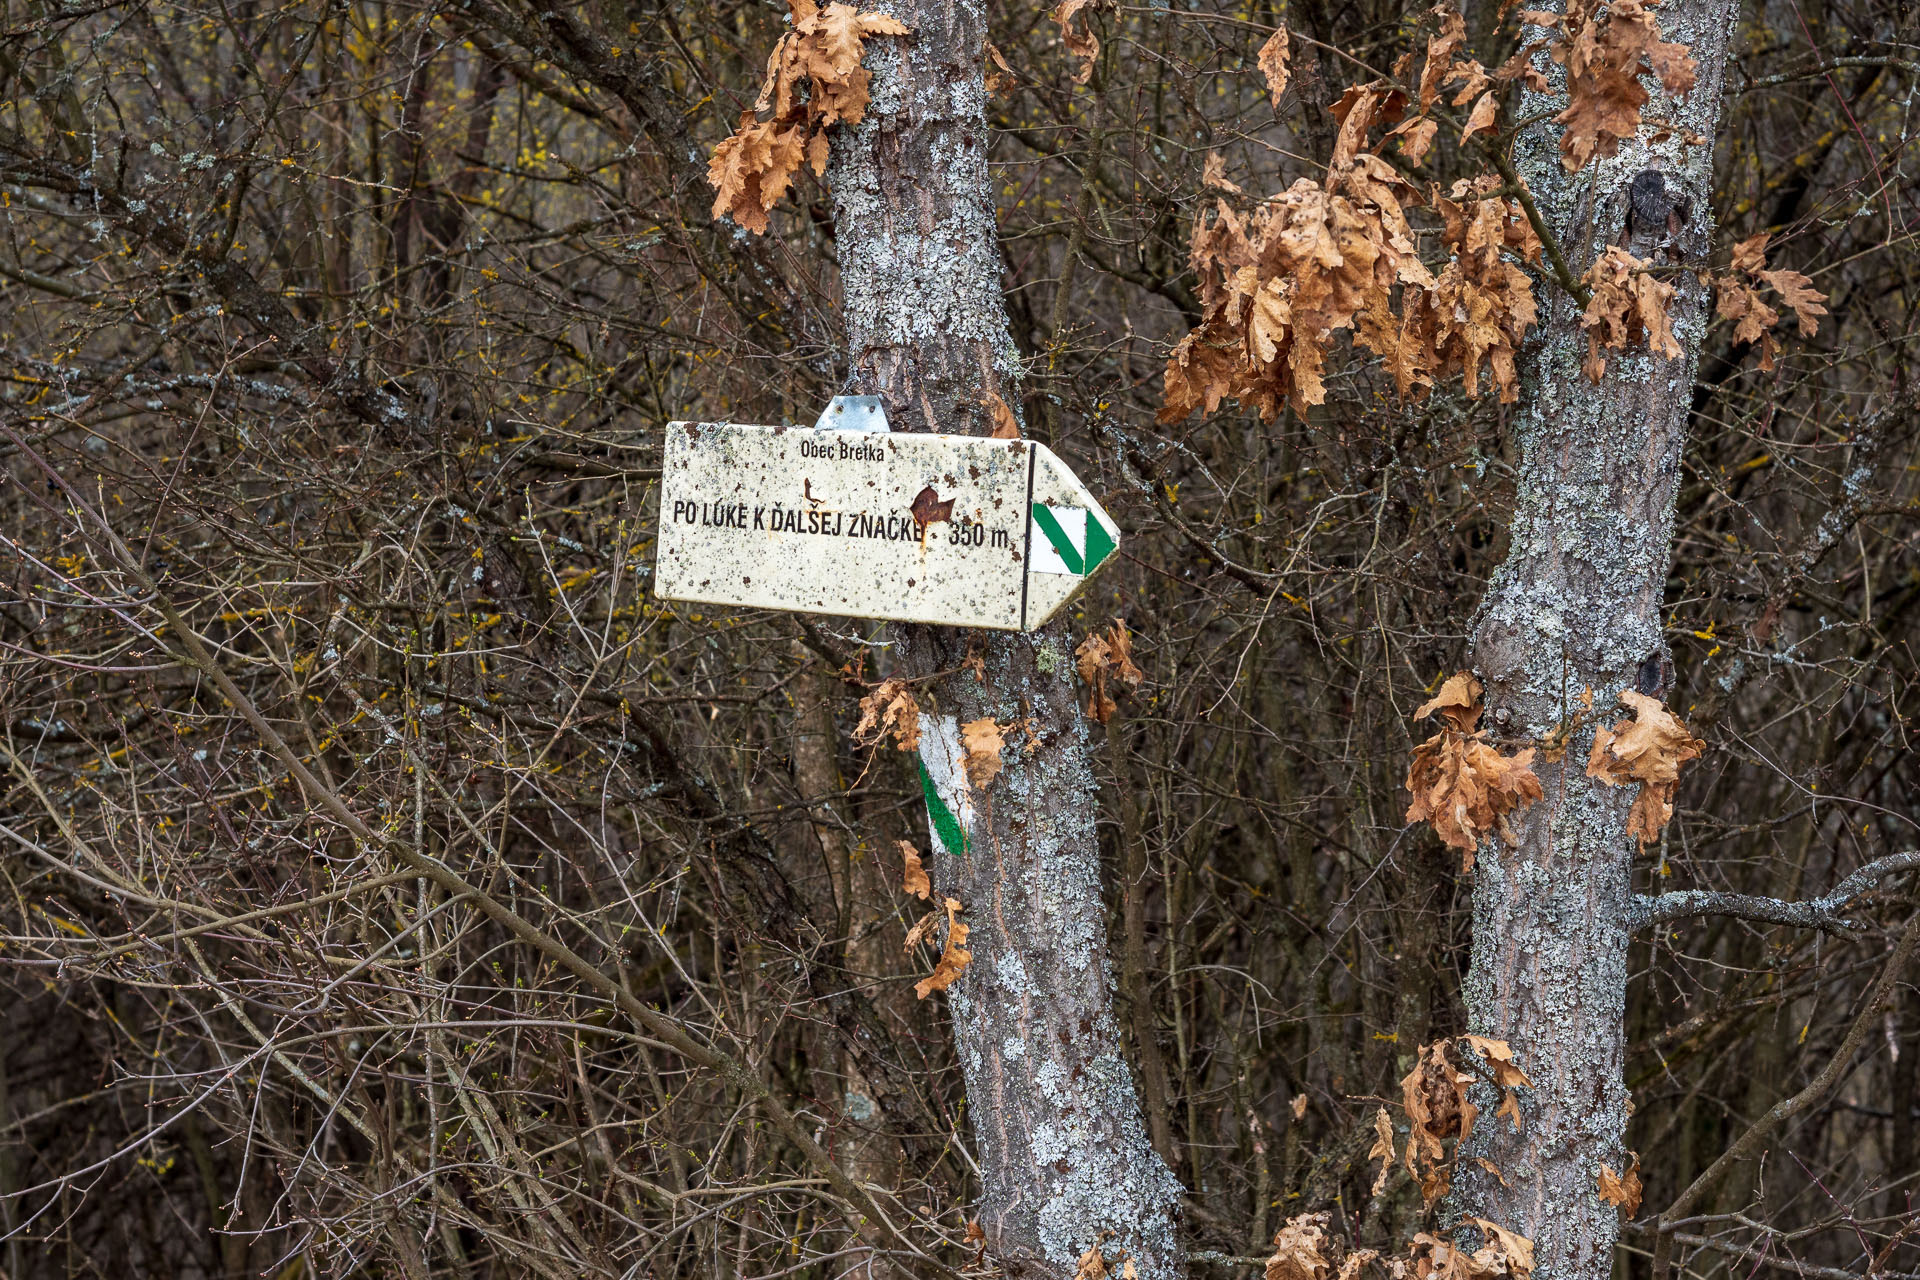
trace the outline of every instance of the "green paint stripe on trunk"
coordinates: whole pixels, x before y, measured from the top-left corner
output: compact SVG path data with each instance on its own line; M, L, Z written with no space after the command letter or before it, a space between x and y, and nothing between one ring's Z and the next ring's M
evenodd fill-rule
M1081 550L1074 546L1069 536L1052 513L1043 503L1033 503L1032 508L1032 517L1042 530L1066 567L1074 574L1084 574L1085 566Z
M916 764L930 823L945 850L952 854L963 855L966 850L966 836L957 819L940 796L923 762L916 758Z

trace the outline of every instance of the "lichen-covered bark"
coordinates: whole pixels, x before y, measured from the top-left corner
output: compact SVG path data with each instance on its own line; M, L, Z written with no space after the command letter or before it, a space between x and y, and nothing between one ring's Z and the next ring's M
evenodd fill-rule
M925 709L967 722L988 715L1010 728L1005 769L976 795L965 854L933 859L935 888L965 904L973 963L948 992L983 1189L977 1212L990 1251L1011 1276L1073 1276L1078 1255L1105 1237L1108 1258L1129 1255L1143 1280L1179 1276L1186 1268L1176 1220L1180 1188L1148 1139L1115 1021L1094 821L1098 802L1088 729L1077 703L1070 641L1059 628L1029 636L985 635L906 627L895 650L910 674L953 671L970 650L985 660L985 680L966 671L923 688ZM983 67L985 11L979 0L886 4L913 32L908 38L868 42L873 99L863 124L835 135L830 172L852 368L849 390L882 394L894 430L986 432L990 392L1014 405L1018 363L1005 316L986 154Z
M1625 830L1634 789L1609 787L1583 775L1594 719L1617 719L1616 693L1630 686L1664 694L1672 687L1661 616L1692 383L1707 312L1703 289L1689 272L1668 277L1680 288L1671 314L1681 358L1616 353L1600 386L1579 371L1585 346L1571 299L1554 301L1526 362L1511 550L1490 587L1474 636L1474 663L1485 682L1493 731L1515 742L1539 737L1567 717L1591 688L1596 714L1575 736L1563 763L1538 767L1547 798L1515 822L1519 847L1489 842L1475 871L1472 962L1466 992L1470 1031L1510 1041L1534 1088L1523 1091L1523 1131L1493 1117L1491 1096L1463 1155L1455 1206L1533 1237L1541 1280L1603 1280L1611 1273L1619 1210L1598 1200L1595 1175L1602 1162L1623 1170L1627 1099L1622 1074L1631 866L1637 847ZM1639 137L1576 176L1563 173L1551 124L1523 133L1514 160L1577 272L1625 233L1636 256L1697 264L1707 249L1712 147L1682 145L1685 129L1712 139L1718 120L1732 4L1727 0L1673 0L1658 12L1669 39L1688 42L1699 65L1699 82L1688 99L1675 105L1656 90ZM1669 192L1691 198L1691 211L1678 234L1627 229L1628 191L1635 173L1661 169ZM1674 135L1655 143L1653 122L1665 120ZM1521 113L1553 108L1552 100L1534 100Z

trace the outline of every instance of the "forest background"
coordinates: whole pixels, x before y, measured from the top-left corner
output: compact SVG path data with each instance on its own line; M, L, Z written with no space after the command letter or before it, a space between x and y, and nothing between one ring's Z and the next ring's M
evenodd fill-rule
M894 1268L848 1226L871 1208L819 1174L810 1146L883 1188L912 1265L983 1274L970 1114L944 996L914 992L937 964L900 844L930 853L910 754L855 741L861 704L892 670L890 632L865 623L674 606L648 589L661 425L672 419L810 422L847 376L834 218L824 186L804 172L758 236L713 215L708 159L754 103L787 14L771 4L43 4L0 8L1 388L4 1034L0 1041L0 1265L8 1276L827 1275ZM1426 1044L1462 1033L1472 872L1406 806L1415 711L1458 666L1515 505L1514 406L1447 380L1412 398L1362 351L1330 346L1323 404L1218 410L1158 425L1167 354L1207 309L1189 246L1203 209L1326 172L1344 89L1426 49L1440 19L1396 5L1112 6L989 9L990 176L1026 433L1067 457L1129 536L1066 625L1070 645L1123 620L1142 679L1096 728L1102 887L1119 1019L1152 1146L1177 1177L1196 1270L1251 1274L1283 1222L1322 1212L1330 1249L1395 1249L1438 1222L1414 1176L1374 1156L1382 1108L1405 1144L1404 1079ZM1919 16L1901 3L1770 2L1739 7L1714 146L1709 271L1764 231L1768 265L1809 276L1829 313L1763 351L1723 315L1702 339L1665 604L1669 704L1705 744L1635 885L1812 899L1915 841L1916 369ZM1843 1073L1675 1225L1676 1263L1693 1275L1920 1273L1920 995L1906 974L1883 1009L1867 997L1916 904L1910 880L1890 879L1824 930L1707 916L1644 931L1631 951L1626 1072L1645 1211L1658 1214L1761 1116L1843 1058ZM1442 191L1486 162L1450 128L1410 174ZM1501 12L1469 5L1465 31L1488 68L1516 50ZM1292 32L1290 82L1277 93L1259 55L1282 24ZM1651 1240L1629 1220L1615 1266L1642 1275ZM1424 254L1446 259L1433 207L1411 212ZM465 891L423 874L402 848L459 869ZM315 780L296 783L270 732Z

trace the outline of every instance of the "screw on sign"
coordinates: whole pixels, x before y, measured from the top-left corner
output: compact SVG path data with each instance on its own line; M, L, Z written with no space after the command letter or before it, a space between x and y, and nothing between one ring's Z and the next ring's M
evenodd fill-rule
M1025 440L887 432L877 407L851 396L835 402L821 422L856 419L860 429L676 422L667 428L655 588L661 599L1017 631L1038 628L1072 598L1118 546L1119 529L1067 466L1045 447Z

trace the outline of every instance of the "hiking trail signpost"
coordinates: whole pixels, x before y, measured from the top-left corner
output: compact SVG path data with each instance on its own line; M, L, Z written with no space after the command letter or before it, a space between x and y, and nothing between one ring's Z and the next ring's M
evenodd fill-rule
M1021 632L1038 628L1064 606L1118 547L1119 528L1063 462L1044 446L1022 439L889 432L876 397L837 397L814 428L675 421L667 427L655 579L656 595L666 599Z

